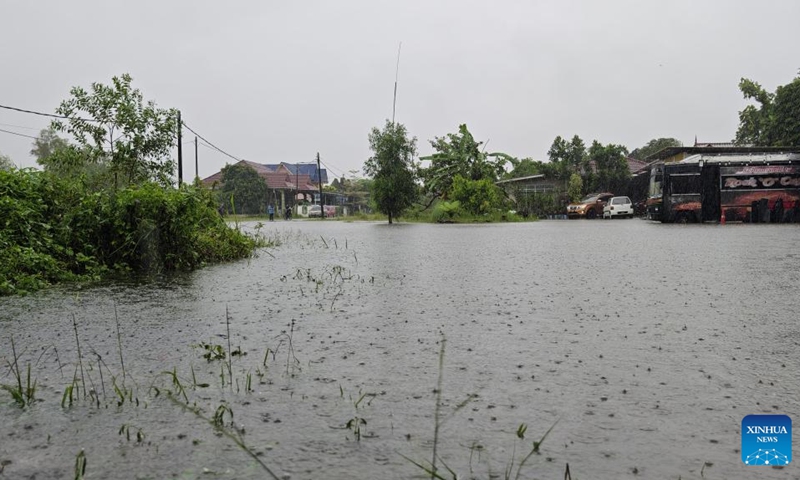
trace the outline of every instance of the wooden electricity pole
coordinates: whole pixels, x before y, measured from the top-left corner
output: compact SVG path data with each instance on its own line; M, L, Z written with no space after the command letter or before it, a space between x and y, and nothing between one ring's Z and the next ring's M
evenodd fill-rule
M183 176L182 153L182 127L181 114L179 110L177 113L177 133L178 155L178 186L180 187L182 183Z
M195 154L195 161L196 179L199 179L198 158L198 138L196 135L194 140Z

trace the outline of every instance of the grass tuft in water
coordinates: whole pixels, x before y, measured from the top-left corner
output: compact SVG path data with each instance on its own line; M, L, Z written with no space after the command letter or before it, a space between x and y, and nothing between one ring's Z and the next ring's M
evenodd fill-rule
M83 450L81 450L76 457L75 468L74 474L75 472L74 480L84 480L84 476L86 471L87 462L85 454Z
M255 452L246 445L240 435L235 434L224 427L224 415L226 411L230 413L231 422L232 424L233 412L226 405L220 405L215 413L214 418L207 418L198 407L189 405L188 402L183 402L176 398L168 392L167 398L175 404L192 413L199 418L207 422L217 431L232 441L243 451L259 464L270 477L275 480L281 480L259 457ZM221 413L219 409L224 409Z
M131 429L134 429L135 433L135 438L137 443L141 443L145 440L145 435L142 429L138 427L128 424L123 424L120 428L118 432L119 435L124 435L129 443L131 440Z
M15 402L22 408L29 406L35 401L36 384L36 380L31 381L31 367L29 362L27 366L25 378L25 383L23 386L23 377L20 371L19 364L19 357L17 354L14 340L12 335L11 340L13 362L8 362L9 369L16 380L16 384L12 385L2 384L0 387L10 393Z

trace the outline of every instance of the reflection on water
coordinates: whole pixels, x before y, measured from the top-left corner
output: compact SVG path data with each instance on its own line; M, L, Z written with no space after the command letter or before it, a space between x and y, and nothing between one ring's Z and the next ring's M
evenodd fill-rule
M460 476L482 478L504 471L513 457L517 463L550 426L556 426L519 478L562 478L566 462L576 478L700 478L702 470L708 478L753 478L739 458L741 418L750 413L784 413L798 419L800 388L796 380L800 334L795 320L798 254L791 241L798 233L793 225L668 226L636 220L487 225L395 225L331 222L279 222L266 226L282 237L284 245L254 259L156 280L56 289L29 297L0 299L0 358L10 362L10 336L22 352L21 364L32 363L40 403L21 411L3 391L0 397L0 461L11 460L4 472L14 478L63 478L71 474L76 453L84 449L93 478L188 478L205 473L212 478L263 478L264 472L230 440L216 436L209 423L155 394L150 385L170 386L163 372L175 370L186 385L187 397L211 416L221 403L232 408L235 429L244 429L243 439L274 470L292 478L413 478L422 472L400 455L421 461L431 458L434 405L441 335L446 335L440 455ZM61 408L64 390L78 371L73 315L83 351L85 375L102 407L80 399L70 408ZM231 349L243 352L228 364L203 358L203 344L228 347L226 313L230 323ZM122 384L121 344L126 384L141 403L115 403L111 377ZM758 469L759 478L788 478L791 470ZM346 425L353 417L365 420L360 442ZM146 435L141 443L118 433L124 424ZM524 442L514 434L523 422L529 426ZM15 382L8 369L2 368L0 383ZM456 408L471 395L478 395L463 408Z

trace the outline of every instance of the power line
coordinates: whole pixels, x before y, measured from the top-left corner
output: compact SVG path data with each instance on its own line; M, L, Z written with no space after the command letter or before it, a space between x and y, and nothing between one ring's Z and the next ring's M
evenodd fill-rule
M0 108L11 110L19 112L42 116L46 117L64 119L70 119L70 117L59 115L45 113L14 107L4 105L0 105ZM83 119L86 121L97 121L93 120Z
M323 161L320 160L322 164L323 165L329 170L333 173L338 177L345 177L344 173L340 170L336 169L334 169L329 166ZM337 174L336 172L338 171L339 173Z
M11 124L0 123L0 126L12 127L17 128L29 130L40 130L39 128L31 127L27 127L19 125Z
M34 139L34 140L38 138L36 137L19 133L7 130L1 129L0 128L0 132L1 132L27 138Z
M215 150L237 161L242 161L242 160L226 152L215 145L206 139L201 135L195 131L184 122L182 122L182 125L187 128L191 132L195 134L195 135L209 146Z

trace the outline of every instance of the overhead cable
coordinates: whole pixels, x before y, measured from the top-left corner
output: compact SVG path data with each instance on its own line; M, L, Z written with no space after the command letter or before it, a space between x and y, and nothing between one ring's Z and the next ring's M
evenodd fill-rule
M329 170L333 173L336 174L336 171L338 171L341 173L336 177L345 177L345 175L340 170L329 167L324 161L320 160L321 164L323 165Z
M29 130L40 130L39 128L22 126L20 125L10 124L0 123L0 126L11 127Z
M63 119L71 119L74 117L69 117L65 116L34 111L20 108L3 105L0 105L0 108L30 114L52 118ZM98 120L93 119L77 118L84 121L93 122L98 122Z
M37 139L37 137L19 133L7 130L1 129L0 128L0 132L15 135L32 139Z
M196 135L200 139L202 140L211 147L215 150L237 161L242 161L242 159L236 157L226 152L215 145L206 139L190 127L184 122L182 122L183 126Z

